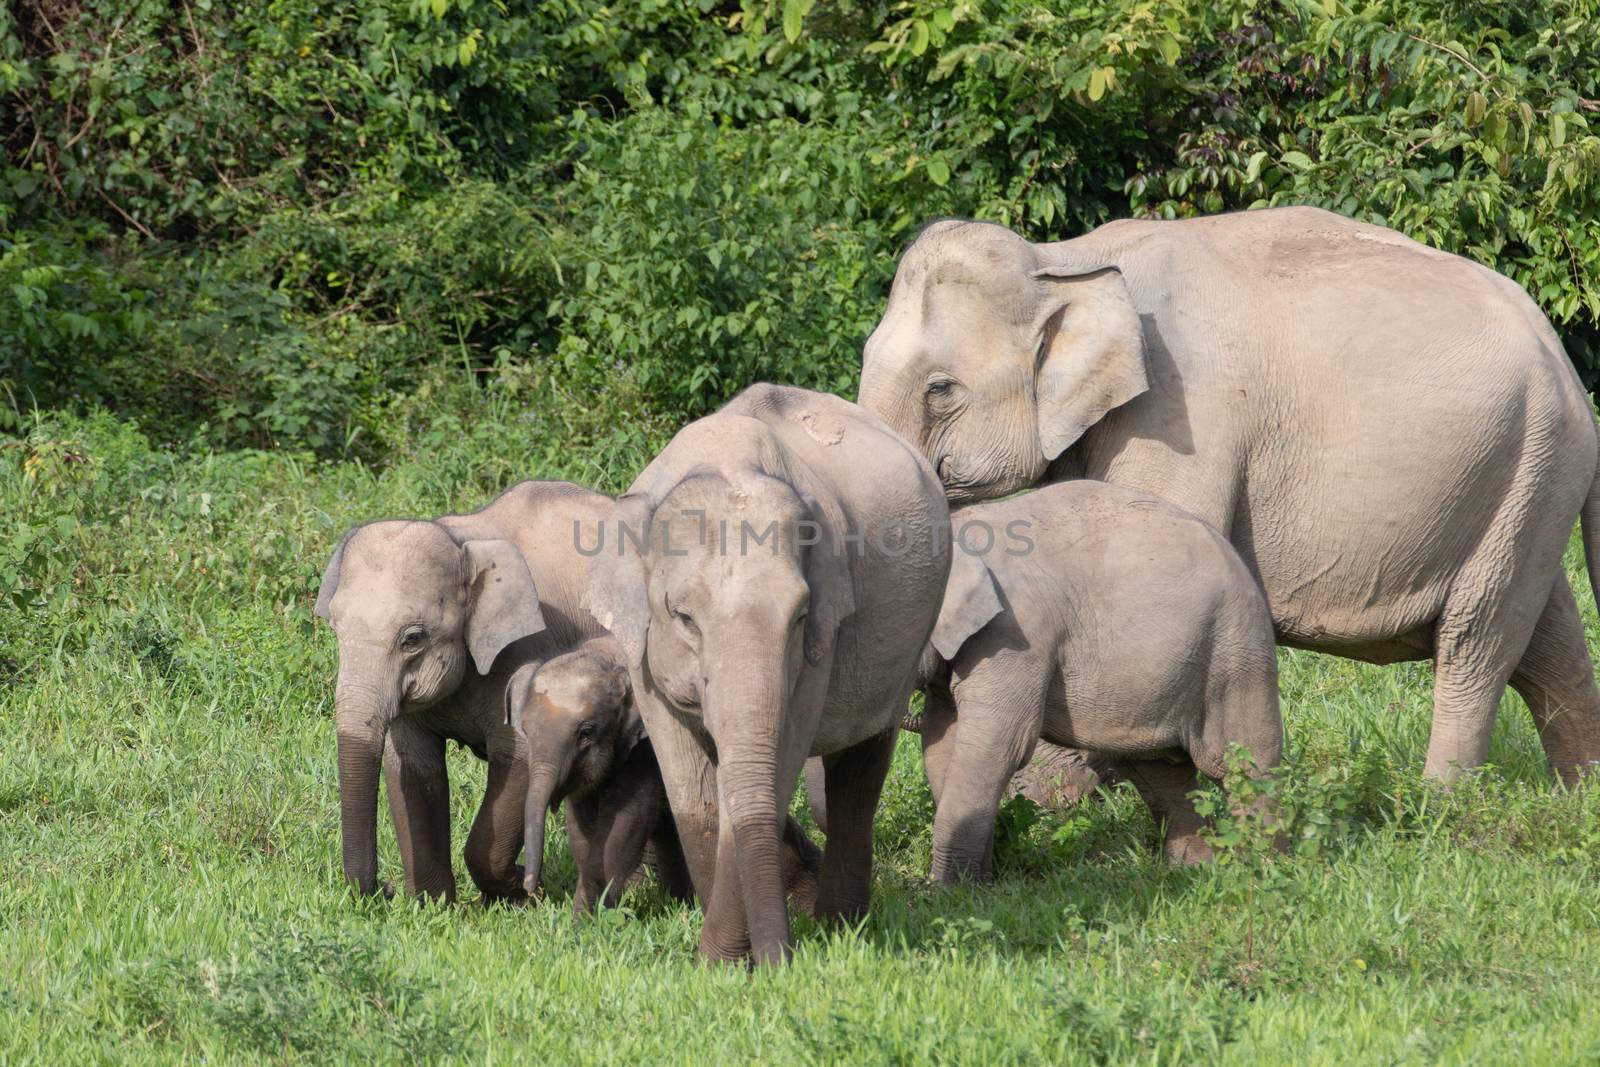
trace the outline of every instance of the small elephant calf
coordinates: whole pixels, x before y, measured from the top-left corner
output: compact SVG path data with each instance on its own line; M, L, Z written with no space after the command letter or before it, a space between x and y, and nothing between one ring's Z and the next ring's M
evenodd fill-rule
M652 743L646 734L631 693L628 673L615 638L602 634L542 663L524 666L513 675L505 693L506 722L520 723L528 770L524 836L525 890L531 895L538 891L543 861L546 813L564 800L569 837L579 874L573 908L583 916L604 893L604 906L614 907L643 862L652 867L670 895L679 900L691 900L695 892ZM786 890L799 907L809 908L815 899L821 854L791 817L785 827L781 857Z
M1231 744L1247 748L1260 774L1278 765L1282 750L1273 626L1267 605L1252 576L1229 542L1205 522L1153 497L1098 481L1056 483L1014 498L965 508L951 516L955 546L944 602L918 677L927 701L922 730L925 764L937 806L933 846L933 876L940 881L993 878L994 821L1007 784L1041 739L1111 758L1136 787L1165 831L1164 853L1171 862L1201 862L1211 857L1189 792L1196 788L1196 771L1220 780Z
M525 805L525 890L531 895L539 890L547 811L565 799L569 836L579 874L573 909L581 916L604 894L605 907L614 907L651 846L654 869L672 897L691 900L693 889L653 749L630 697L628 675L613 638L601 635L541 664L529 664L514 674L506 691L506 721L521 723L530 780Z

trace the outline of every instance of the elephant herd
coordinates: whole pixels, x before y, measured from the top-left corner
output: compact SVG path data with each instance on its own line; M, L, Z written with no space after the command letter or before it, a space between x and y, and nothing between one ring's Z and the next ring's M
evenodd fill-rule
M1579 516L1592 580L1600 548L1596 418L1550 324L1521 288L1490 270L1383 229L1303 207L1168 222L1119 221L1064 243L1032 244L998 225L948 219L926 227L901 257L882 320L865 345L859 401L763 383L681 430L617 500L565 482L522 482L475 514L363 524L346 534L326 568L316 609L338 635L336 718L344 875L361 893L377 892L376 812L380 766L410 893L454 899L445 745L454 739L488 762L487 788L464 848L466 867L486 899L520 899L539 890L547 813L562 805L578 872L575 909L613 902L644 863L673 895L703 903L702 956L779 963L790 951L789 907L848 921L869 905L873 819L909 697L924 692L923 755L936 806L932 873L939 881L992 878L995 816L1008 782L1041 742L1075 749L1133 783L1165 828L1164 853L1176 863L1210 856L1190 794L1199 774L1218 779L1233 745L1268 774L1282 755L1275 643L1380 663L1432 658L1436 693L1425 775L1445 782L1484 761L1498 701L1509 682L1528 702L1553 771L1570 784L1600 760L1600 694L1561 556ZM804 768L826 843L820 854L787 810Z

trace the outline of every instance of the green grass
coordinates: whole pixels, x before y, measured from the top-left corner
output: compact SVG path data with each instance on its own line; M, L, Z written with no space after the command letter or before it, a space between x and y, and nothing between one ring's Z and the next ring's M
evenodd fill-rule
M1377 669L1302 653L1283 653L1283 696L1291 743L1289 795L1303 854L1263 866L1244 860L1201 871L1166 870L1154 857L1154 828L1129 792L1043 816L1009 804L998 886L944 891L926 884L931 809L913 737L903 738L879 819L876 899L861 928L838 933L798 921L795 963L777 974L704 969L692 959L700 916L644 886L619 910L575 926L570 917L571 863L552 865L553 900L523 909L353 901L340 884L331 714L333 636L309 614L313 585L335 536L355 519L476 506L517 470L553 475L627 470L640 456L620 453L584 466L515 420L443 441L381 473L283 455L163 455L111 419L41 423L27 441L0 451L0 596L0 868L0 1062L630 1062L1337 1063L1592 1063L1600 1058L1600 791L1561 792L1550 786L1525 708L1508 697L1493 743L1494 768L1446 795L1418 784L1430 703L1424 665ZM457 849L483 784L483 767L459 749L450 755ZM400 877L391 833L382 825L383 876ZM1575 550L1566 565L1591 605Z

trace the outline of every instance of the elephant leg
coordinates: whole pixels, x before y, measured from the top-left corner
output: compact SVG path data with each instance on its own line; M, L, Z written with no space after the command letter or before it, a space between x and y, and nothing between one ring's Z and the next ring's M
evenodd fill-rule
M820 920L857 921L868 909L870 898L873 824L881 792L892 760L898 724L881 734L825 758L827 806L833 820L824 848L821 874L813 914Z
M809 839L798 822L791 817L786 820L783 841L784 876L787 895L792 905L807 914L814 914L820 884L821 852Z
M658 822L657 812L642 788L633 788L626 793L619 804L605 804L602 811L603 839L602 877L605 884L604 904L608 909L617 906L634 873L640 866L646 846Z
M445 758L445 740L402 720L392 724L385 739L384 773L390 810L401 855L407 889L411 894L454 902L457 892L450 857L451 850L448 783Z
M1180 763L1153 761L1131 761L1119 765L1119 770L1135 787L1148 807L1163 838L1163 853L1168 862L1177 865L1189 865L1211 861L1213 851L1200 832L1207 826L1196 810L1189 794L1199 788L1197 771L1193 762L1186 759Z
M1558 576L1529 643L1509 681L1530 708L1551 768L1566 785L1573 785L1600 760L1600 696L1579 610L1564 572Z
M1028 761L1039 734L1039 712L1018 714L1013 710L1016 701L1032 701L1033 708L1042 709L1042 694L1018 694L1008 691L1003 702L991 704L982 679L968 679L970 692L961 696L960 725L942 772L942 785L938 794L933 839L932 878L946 885L964 879L987 882L994 879L993 838L1000 803L1013 774Z
M484 797L468 835L463 855L468 871L487 903L498 900L521 901L527 898L522 882L523 870L516 860L523 845L524 803L527 791L527 770L524 762L507 754L491 753Z
M680 849L685 860L696 894L704 906L710 901L718 862L718 840L719 818L716 789L716 768L696 733L649 692L638 692L635 698L658 762L670 810L678 833Z
M677 829L669 811L663 808L658 814L655 828L651 836L650 842L655 862L656 876L671 897L679 901L691 901L694 896L694 887L679 839Z
M948 764L954 749L957 732L957 710L949 690L934 684L925 690L925 706L920 733L922 744L925 772L937 808Z
M1534 453L1527 455L1492 522L1471 555L1452 580L1450 592L1434 626L1435 693L1432 724L1424 773L1428 778L1447 783L1485 762L1498 704L1513 671L1518 666L1551 599L1572 524L1570 514L1558 523L1546 521L1561 489L1537 478L1540 461Z
M811 757L805 762L803 775L811 814L819 830L825 834L827 833L826 813L827 807L825 791L825 772L823 760L819 757Z
M605 860L606 831L601 814L601 806L593 794L564 803L565 819L572 853L577 872L577 882L574 892L573 905L574 915L580 917L589 912L605 890L607 882Z

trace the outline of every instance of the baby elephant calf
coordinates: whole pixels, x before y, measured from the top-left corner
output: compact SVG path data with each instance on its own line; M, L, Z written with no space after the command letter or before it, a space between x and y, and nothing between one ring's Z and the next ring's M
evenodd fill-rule
M940 881L993 878L993 833L999 804L1012 775L1026 764L1038 738L1114 759L1165 828L1165 855L1175 863L1201 862L1211 857L1189 792L1197 788L1196 771L1220 780L1230 744L1246 747L1260 773L1277 766L1282 750L1273 627L1266 602L1241 559L1221 534L1199 519L1153 497L1095 481L1056 483L1012 499L965 508L951 516L955 545L945 599L918 677L927 699L922 734L927 773L937 806L933 846L933 876Z
M525 887L529 895L537 892L541 875L546 812L565 799L569 834L579 877L573 908L581 916L603 895L606 907L615 906L650 845L657 874L673 897L688 900L693 891L655 755L628 692L628 677L612 637L602 635L543 663L527 665L514 674L506 691L507 721L521 721L529 776L525 813Z
M628 674L615 638L603 634L549 660L518 669L506 687L506 721L521 724L529 782L525 805L525 890L531 895L539 891L547 812L565 800L568 833L579 877L574 899L574 912L583 916L604 893L604 906L614 908L642 863L650 865L673 898L692 901L695 891L654 751L631 696ZM815 897L822 856L792 817L785 825L781 858L786 889L798 907L810 909Z

